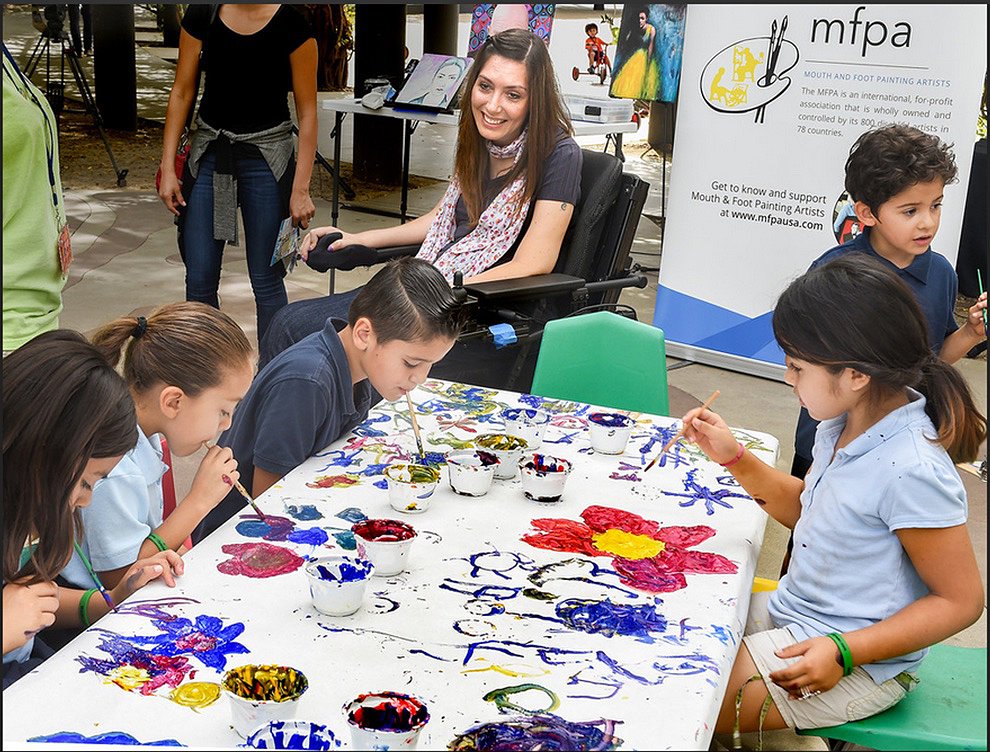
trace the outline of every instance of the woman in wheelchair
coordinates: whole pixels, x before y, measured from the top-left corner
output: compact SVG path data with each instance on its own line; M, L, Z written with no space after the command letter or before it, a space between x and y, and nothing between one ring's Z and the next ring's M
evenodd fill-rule
M580 192L582 156L562 101L546 43L527 29L509 29L489 37L478 53L465 83L469 101L462 102L453 177L443 197L430 212L402 225L352 234L331 226L312 229L301 243L301 255L306 260L320 238L333 232L342 235L329 246L332 253L352 245L378 248L422 244L416 255L434 264L450 282L457 271L462 273L466 282L483 282L545 274L553 271ZM276 314L261 345L259 368L288 346L323 328L328 317L345 314L358 289L290 304Z

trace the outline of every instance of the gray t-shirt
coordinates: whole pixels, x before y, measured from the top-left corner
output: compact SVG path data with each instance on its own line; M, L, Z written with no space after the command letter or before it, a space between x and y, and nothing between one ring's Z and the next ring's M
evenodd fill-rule
M526 218L515 243L510 251L497 262L496 266L511 259L519 242L525 234L531 221L532 205L536 200L550 200L576 205L580 197L580 186L582 162L582 152L576 141L569 136L562 136L548 158L543 173L540 184L535 193ZM457 242L471 231L466 204L461 196L455 208L455 226L453 242ZM507 175L486 180L483 188L484 206L487 207L507 184Z

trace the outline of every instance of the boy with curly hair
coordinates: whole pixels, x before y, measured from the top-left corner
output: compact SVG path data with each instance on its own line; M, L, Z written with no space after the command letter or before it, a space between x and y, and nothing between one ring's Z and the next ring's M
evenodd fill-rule
M957 168L951 147L935 136L905 124L888 124L863 133L853 145L845 166L845 186L863 231L852 239L829 250L812 263L811 269L850 253L865 253L878 259L893 270L913 291L925 315L931 350L947 363L955 363L987 336L983 322L983 312L987 306L985 292L969 310L966 325L960 328L954 318L958 280L953 264L930 247L940 225L944 187L957 181ZM803 479L810 465L817 422L802 408L795 435L795 453L791 473Z

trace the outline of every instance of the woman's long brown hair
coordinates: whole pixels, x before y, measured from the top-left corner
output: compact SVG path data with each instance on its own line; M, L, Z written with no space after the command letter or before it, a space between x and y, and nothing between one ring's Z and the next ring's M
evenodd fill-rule
M568 113L561 97L546 43L535 34L526 29L508 29L488 38L477 54L464 85L455 162L455 173L460 183L471 226L476 224L483 208L483 186L489 172L489 156L484 139L478 131L471 105L471 93L486 62L494 55L524 63L526 68L529 110L526 125L528 132L526 142L519 160L508 174L506 182L510 183L525 172L525 189L518 210L522 212L532 199L539 186L545 163L554 149L561 131L571 135L573 131Z

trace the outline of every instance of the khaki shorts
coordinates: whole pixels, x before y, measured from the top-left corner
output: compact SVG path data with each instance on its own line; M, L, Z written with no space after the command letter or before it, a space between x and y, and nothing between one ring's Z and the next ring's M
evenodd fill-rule
M799 659L780 659L774 652L798 642L788 628L773 628L767 609L768 591L752 594L744 642L765 682L773 701L786 723L794 729L819 728L839 725L874 715L893 706L918 684L916 675L905 672L878 685L862 667L857 666L850 675L841 679L832 689L817 695L797 700L791 698L787 691L765 677Z

